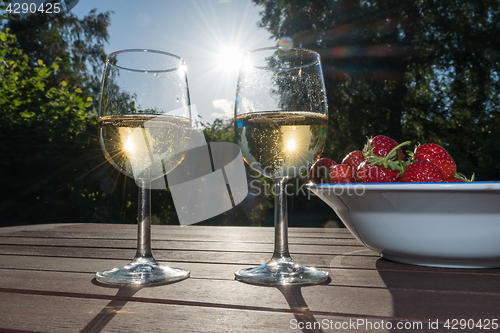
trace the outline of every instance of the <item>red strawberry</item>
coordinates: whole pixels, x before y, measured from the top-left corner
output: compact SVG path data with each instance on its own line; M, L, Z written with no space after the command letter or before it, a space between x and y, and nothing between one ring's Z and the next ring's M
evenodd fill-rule
M350 165L342 164L338 164L333 166L330 170L329 177L329 182L332 183L353 183L355 182L353 174L353 170Z
M383 165L379 165L375 164L371 165L369 161L365 160L359 166L356 172L356 180L361 183L371 183L392 182L396 182L400 171L396 169L394 171L389 167Z
M379 135L369 140L368 144L365 147L364 152L365 156L371 152L376 156L385 157L399 144L396 141L389 137L383 135ZM394 155L395 156L390 159L397 160L399 159L404 160L404 156L402 150L398 148L397 152L398 156Z
M330 170L333 166L337 164L336 162L330 159L326 158L321 158L309 169L309 181L313 183L328 183L329 181L328 179Z
M415 148L413 159L416 161L428 161L432 163L438 167L442 174L445 179L450 179L454 178L457 170L456 163L448 152L442 147L436 144L432 143L428 143L419 146Z
M358 168L359 164L365 160L365 156L364 156L362 151L358 150L356 150L351 152L347 155L345 157L342 161L342 164L348 165L353 169L351 170L355 170Z
M400 179L400 182L443 182L444 180L443 176L439 168L432 163L427 161L417 161L410 164L405 170L403 174Z
M389 145L393 148L387 152L384 152L385 156L376 155L374 151L375 146L370 148L365 153L366 160L361 163L358 167L355 177L358 182L365 183L392 182L396 182L400 173L403 169L403 163L395 160L397 154L401 151L400 147L407 145L411 142L408 141L401 144ZM385 141L387 144L390 140L395 141L387 137L381 136L376 137L383 140L377 140L377 142ZM383 143L384 149L388 146ZM379 144L378 148L382 148ZM390 139L388 141L384 138Z

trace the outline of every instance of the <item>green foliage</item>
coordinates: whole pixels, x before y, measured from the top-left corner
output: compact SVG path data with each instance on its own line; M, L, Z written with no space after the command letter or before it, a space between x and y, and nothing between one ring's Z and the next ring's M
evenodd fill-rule
M198 121L199 125L203 128L203 132L205 136L207 142L235 142L234 128L233 120L229 121L221 119L215 119L213 123L205 123L201 121Z
M46 65L42 60L38 60L35 65L29 62L29 57L16 47L16 38L7 30L0 32L0 76L2 80L0 87L0 128L1 156L0 161L4 175L0 181L2 197L2 217L7 220L11 217L16 217L19 211L22 216L29 217L39 214L38 208L49 205L57 205L57 201L61 199L57 193L64 189L56 180L74 167L71 158L77 158L76 153L88 143L81 141L83 135L95 122L94 114L88 110L92 102L92 97L84 97L80 88L68 85L66 81L62 81L58 86L51 86L47 84L51 74L59 69L60 59ZM72 209L70 207L58 207L58 210ZM72 192L69 186L63 192ZM56 219L55 215L46 217Z
M103 156L96 137L97 129L95 109L95 83L98 74L90 75L85 63L102 66L104 51L100 47L107 37L108 14L98 15L92 12L81 21L69 12L49 22L43 15L31 16L24 20L11 15L1 15L0 27L0 162L4 176L0 181L0 213L2 225L43 223L76 222L118 221L126 215L121 212L121 204L130 202L129 193L136 189L115 177ZM121 189L123 184L123 195L112 195L113 190ZM81 27L85 33L77 34L76 27Z
M59 57L59 69L48 78L49 85L55 85L64 80L71 86L79 86L86 95L95 96L99 93L101 72L106 55L104 51L104 46L108 38L107 28L109 24L110 12L98 13L93 9L81 20L69 11L54 18L48 15L31 15L24 19L16 15L9 15L7 20L3 23L3 28L9 28L12 34L16 35L17 39L16 45L27 55L30 62L34 65L38 59L46 63L51 63Z
M321 54L328 97L330 119L329 124L330 133L323 155L340 161L350 150L362 148L367 137L384 134L400 142L410 140L414 143L435 142L447 148L457 161L459 170L467 174L476 173L478 180L500 180L500 164L496 158L500 153L499 117L500 91L500 45L496 36L500 35L500 2L496 0L477 1L471 0L364 0L356 1L336 0L287 1L253 0L262 7L260 26L269 30L278 41L287 35L293 39L294 45L316 50Z

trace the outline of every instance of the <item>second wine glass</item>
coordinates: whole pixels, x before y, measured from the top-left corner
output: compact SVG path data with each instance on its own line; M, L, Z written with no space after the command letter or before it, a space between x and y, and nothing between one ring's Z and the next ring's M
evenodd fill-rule
M273 256L267 263L257 267L239 270L234 274L237 280L255 284L283 285L292 284L311 284L320 283L328 279L328 273L322 270L297 264L291 257L288 247L288 229L286 181L308 171L309 166L318 159L324 147L328 122L326 94L319 53L306 49L264 48L251 51L243 57L243 63L239 73L235 111L235 135L245 160L252 168L261 174L274 180L275 212L275 243Z

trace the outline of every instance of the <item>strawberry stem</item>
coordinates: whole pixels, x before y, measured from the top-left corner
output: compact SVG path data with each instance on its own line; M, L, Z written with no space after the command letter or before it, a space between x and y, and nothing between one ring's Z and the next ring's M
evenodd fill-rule
M397 154L397 150L401 147L407 145L411 143L409 140L400 144L395 147L384 157L376 156L373 152L373 147L366 155L366 160L372 165L381 165L392 170L404 171L404 166L401 160L400 154ZM396 158L396 153L397 155L398 161L393 160Z
M459 179L465 182L474 182L475 176L475 174L472 174L471 179L468 179L464 174L456 172L458 173L455 174L455 178Z

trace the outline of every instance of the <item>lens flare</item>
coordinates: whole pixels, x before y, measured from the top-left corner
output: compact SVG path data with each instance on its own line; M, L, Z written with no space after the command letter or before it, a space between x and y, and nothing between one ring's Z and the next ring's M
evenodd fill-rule
M125 142L124 146L124 150L128 152L133 152L134 148L134 146L130 138Z
M292 151L296 149L297 145L294 139L293 138L289 140L285 145L285 150L290 151Z
M278 47L281 48L285 49L289 49L293 48L293 42L292 38L288 37L283 37L278 43Z

